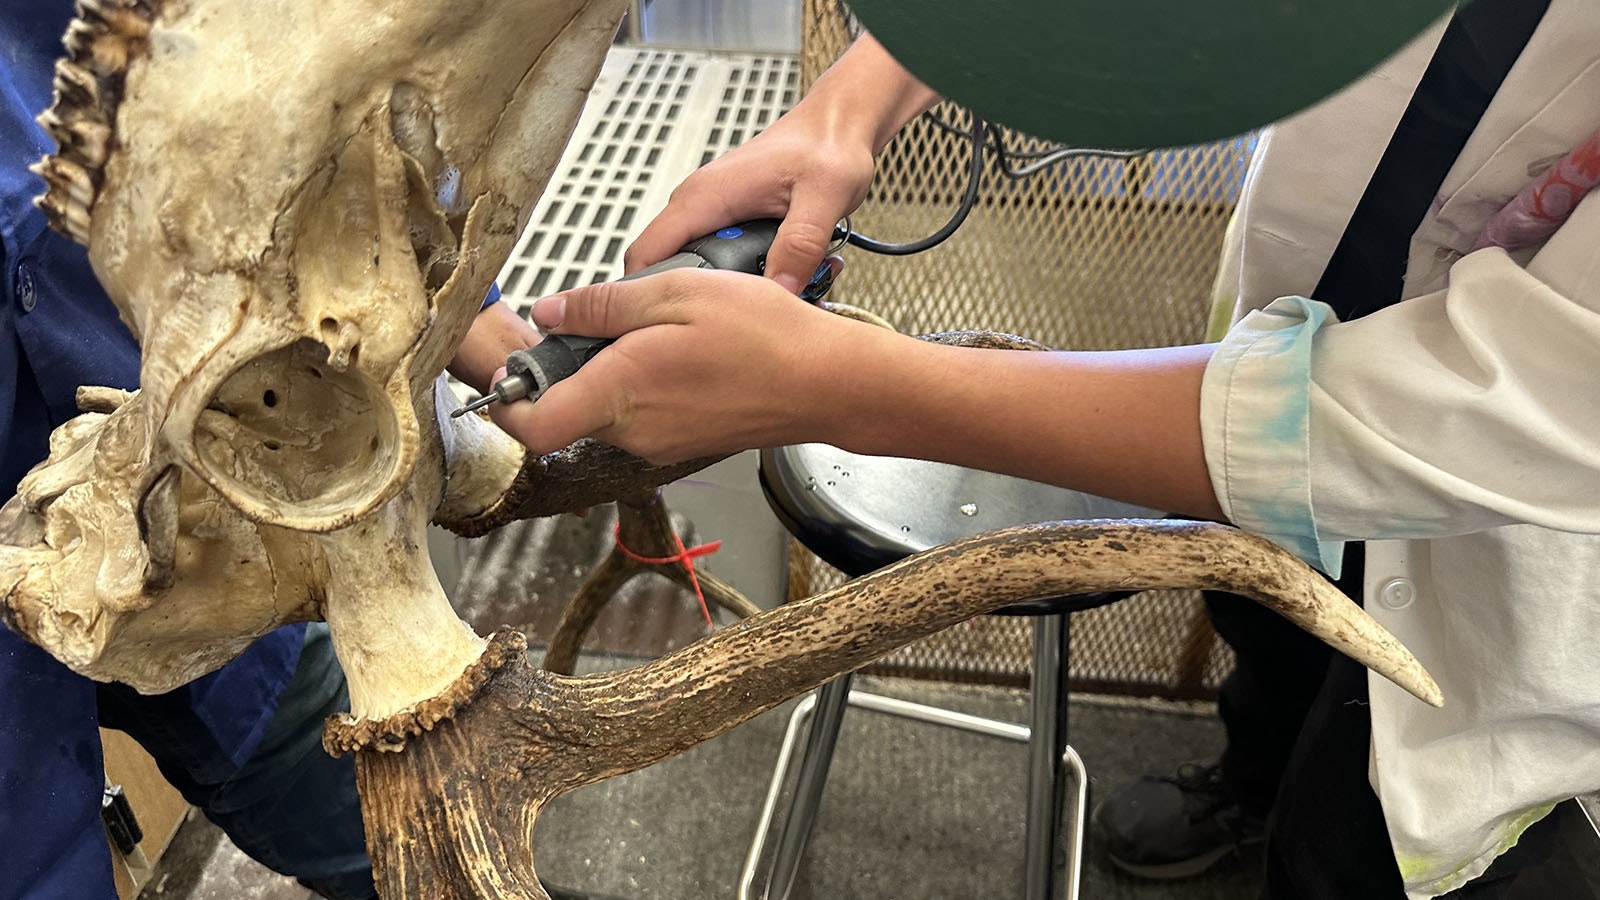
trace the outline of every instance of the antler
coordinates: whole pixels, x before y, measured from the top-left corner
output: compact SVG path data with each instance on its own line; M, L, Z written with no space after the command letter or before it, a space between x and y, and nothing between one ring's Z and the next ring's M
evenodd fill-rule
M575 679L540 671L526 659L522 635L501 631L485 653L449 691L448 708L424 734L411 714L394 719L330 722L324 741L331 753L355 750L369 839L382 893L387 898L547 898L533 869L532 832L540 807L563 792L655 763L711 738L765 710L921 637L991 609L1027 600L1100 591L1188 587L1216 588L1252 597L1431 704L1442 702L1436 684L1402 645L1316 573L1267 541L1217 524L1161 520L1046 524L994 532L939 547L810 599L744 620L669 656L629 670Z

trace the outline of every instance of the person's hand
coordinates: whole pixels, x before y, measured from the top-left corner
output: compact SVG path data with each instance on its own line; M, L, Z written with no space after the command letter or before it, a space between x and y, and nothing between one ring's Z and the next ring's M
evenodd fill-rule
M764 278L721 271L677 270L637 280L596 284L541 299L534 307L534 320L544 331L617 338L574 375L548 389L537 401L491 405L491 418L535 453L552 452L590 435L658 464L788 442L793 435L812 434L828 421L827 396L820 383L851 346L855 329L874 332L882 330L834 316L790 295Z
M492 419L536 454L553 452L589 435L658 464L794 443L824 442L855 453L921 458L1008 474L1172 512L1222 518L1206 464L1200 426L1200 386L1214 347L1208 345L1111 352L1023 352L944 346L829 313L787 293L766 278L723 271L683 269L634 280L593 285L542 299L534 307L534 321L546 331L616 339L572 376L548 388L537 401L490 405Z
M874 174L874 158L897 130L939 98L907 72L869 35L863 35L790 112L750 141L691 174L672 194L667 207L645 228L625 254L625 269L629 273L669 257L693 239L733 224L758 218L779 218L783 221L767 259L766 274L791 293L798 293L816 271L827 250L836 224L863 202Z
M480 311L448 367L450 373L482 394L492 387L497 369L502 368L511 353L537 344L542 338L531 324L502 300L491 304Z
M766 274L791 294L799 292L812 276L828 250L836 224L863 202L875 171L871 145L848 128L837 128L801 105L747 143L691 174L672 194L668 206L641 233L625 254L625 270L631 272L670 256L693 239L732 224L759 218L777 218L783 220L767 257Z

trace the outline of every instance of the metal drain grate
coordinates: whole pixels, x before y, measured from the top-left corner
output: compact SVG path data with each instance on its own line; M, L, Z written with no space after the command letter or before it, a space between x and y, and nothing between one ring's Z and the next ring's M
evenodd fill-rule
M505 299L525 315L533 300L550 293L619 276L626 245L664 205L672 189L693 170L762 130L799 98L799 60L793 56L703 53L618 47L610 52L570 143L499 279Z
M800 86L800 67L796 58L750 56L732 60L725 87L706 140L706 146L696 166L710 162L723 153L740 145L769 125L798 99Z

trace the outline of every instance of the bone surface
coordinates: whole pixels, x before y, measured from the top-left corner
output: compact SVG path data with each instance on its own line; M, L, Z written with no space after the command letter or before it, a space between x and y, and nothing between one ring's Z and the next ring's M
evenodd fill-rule
M40 201L55 225L88 245L92 266L143 347L142 390L117 409L71 422L5 514L4 583L9 620L83 673L162 691L220 665L268 628L319 616L346 623L336 638L361 714L391 715L437 693L482 651L482 643L452 616L420 548L428 516L469 521L499 507L525 465L521 448L483 420L437 425L438 376L472 321L563 148L625 5L618 0L522 0L515 2L334 3L99 0L81 5L56 74L57 102L40 118L61 146L38 167L50 189Z

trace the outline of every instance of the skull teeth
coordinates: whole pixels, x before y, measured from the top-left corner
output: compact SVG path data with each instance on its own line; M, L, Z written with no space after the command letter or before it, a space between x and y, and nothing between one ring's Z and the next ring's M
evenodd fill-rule
M87 246L89 242L89 233L90 221L87 209L70 203L63 203L59 197L48 192L35 199L35 204L45 212L50 225L58 231L65 234L77 243Z
M86 209L91 206L95 189L89 174L82 166L60 157L52 157L31 168L45 179L52 189L65 195L72 205Z
M77 7L77 17L72 25L82 24L89 27L100 26L122 34L143 36L148 32L156 11L152 3L129 0L79 0Z
M69 25L64 38L67 56L56 64L53 106L38 117L39 124L56 140L59 149L33 169L47 182L47 192L35 201L47 214L52 226L87 246L91 211L103 177L104 168L115 142L114 124L129 64L144 53L157 9L152 0L78 0L77 15Z
M112 130L109 124L84 117L68 122L60 119L56 110L52 108L39 116L38 121L59 144L64 154L69 154L75 162L97 169L102 168L108 157Z
M56 96L55 102L51 109L65 118L75 111L87 112L100 109L104 107L100 80L95 74L71 59L61 59L56 64L54 85Z

